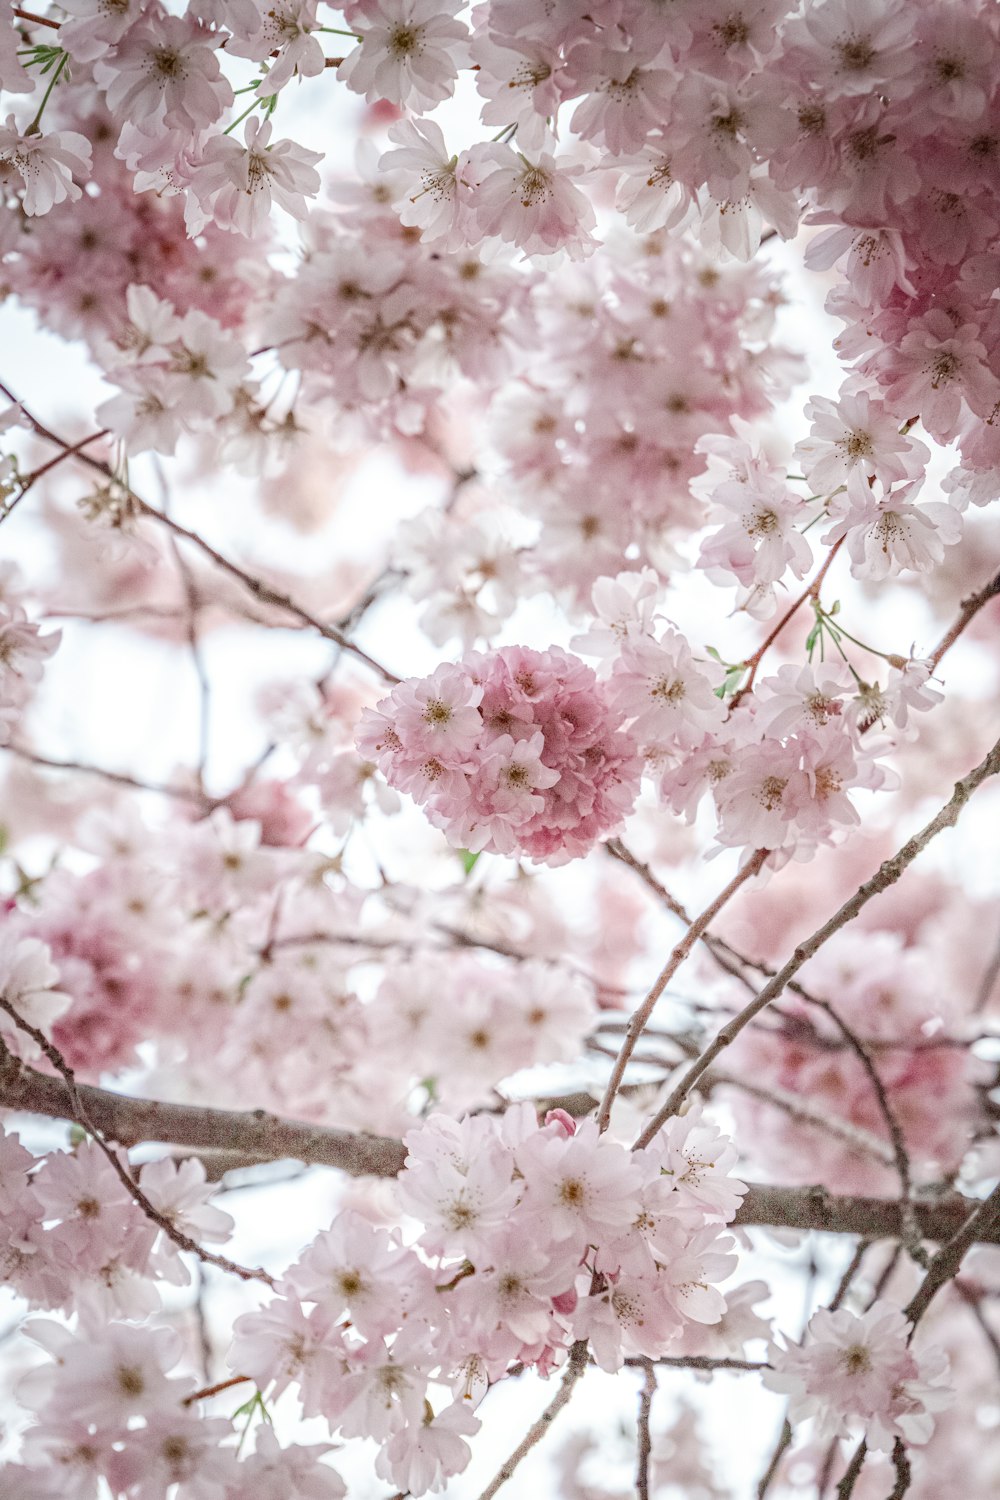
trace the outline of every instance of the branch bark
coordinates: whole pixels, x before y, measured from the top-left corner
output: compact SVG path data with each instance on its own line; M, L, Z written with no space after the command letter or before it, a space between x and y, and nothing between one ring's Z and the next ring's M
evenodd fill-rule
M76 1087L89 1119L108 1137L124 1147L154 1142L179 1146L195 1153L224 1153L240 1168L287 1159L331 1167L354 1176L394 1177L403 1169L407 1149L401 1140L286 1119L261 1110L239 1112L138 1098L78 1083ZM832 1195L821 1187L789 1187L752 1183L733 1222L744 1227L770 1227L862 1236L871 1240L901 1238L903 1231L902 1207L896 1199ZM68 1120L74 1115L65 1082L19 1061L0 1041L0 1108ZM958 1194L935 1200L913 1200L921 1237L941 1244L951 1240L966 1224L979 1204ZM983 1243L1000 1243L1000 1222L980 1222L976 1237Z

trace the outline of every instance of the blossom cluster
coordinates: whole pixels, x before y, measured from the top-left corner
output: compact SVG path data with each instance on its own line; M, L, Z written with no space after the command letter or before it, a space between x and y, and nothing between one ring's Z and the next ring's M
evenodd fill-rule
M342 881L337 891L316 878L322 858L274 839L297 805L281 783L284 801L264 784L229 810L181 824L167 834L135 821L91 819L81 842L103 854L98 868L83 872L55 870L6 916L0 936L0 995L24 1021L53 1038L68 1063L88 1080L138 1067L142 1042L156 1044L174 1061L158 1074L159 1088L189 1087L202 1068L222 1071L213 1096L235 1107L262 1106L321 1121L395 1131L407 1123L416 1089L451 1110L488 1103L498 1082L536 1064L572 1061L598 1019L594 981L572 969L564 930L526 959L505 932L504 952L451 951L448 944L463 931L460 911L448 922L375 911L376 903ZM28 1059L38 1058L38 1045L0 1011L0 1031L11 1050ZM356 968L379 954L384 964L373 992L360 993ZM259 933L272 925L272 950L263 953Z
M802 983L808 995L833 1002L838 1017L868 1049L890 1109L898 1119L915 1181L933 1180L957 1167L965 1151L977 1111L976 1088L985 1070L953 1037L963 1031L965 1007L943 980L945 965L926 941L907 943L897 929L860 932L844 931L802 969ZM734 1064L761 1084L807 1100L830 1120L849 1122L882 1148L882 1156L818 1130L810 1132L810 1149L800 1163L787 1161L787 1118L759 1103L734 1096L736 1116L751 1132L755 1160L777 1166L789 1180L814 1181L818 1175L836 1191L893 1191L898 1181L884 1111L865 1065L836 1025L814 1005L791 996L782 1019L740 1038L734 1049Z
M617 830L636 798L640 766L634 740L622 731L622 722L592 670L571 655L554 646L545 652L509 647L490 654L468 653L459 665L439 667L430 677L403 683L362 718L358 741L360 751L378 764L393 786L412 794L455 847L508 854L516 850L533 859L557 864L588 851L600 837Z
M935 1413L951 1405L955 1393L945 1385L949 1367L944 1351L931 1345L916 1354L908 1343L913 1331L900 1307L878 1299L862 1314L822 1309L811 1318L802 1344L788 1343L784 1349L771 1345L772 1369L765 1373L765 1385L790 1396L789 1419L793 1424L813 1416L817 1438L841 1437L861 1428L870 1447L890 1453L896 1440L920 1445L928 1442L934 1430Z
M595 628L575 641L578 651L600 658L601 678L557 647L544 654L508 647L487 656L469 652L459 665L442 665L430 677L405 681L362 718L357 745L395 787L413 795L455 846L559 862L585 854L598 838L614 831L633 806L642 762L655 775L661 799L690 820L706 792L714 797L720 845L774 851L803 860L860 820L850 790L892 787L894 774L876 758L883 746L866 732L879 720L905 731L911 710L926 710L938 700L925 663L911 662L894 669L885 690L836 667L787 666L757 680L753 693L726 708L723 669L709 657L698 658L684 636L656 615L657 576L649 569L599 581L594 590Z
M533 1107L523 1104L501 1118L433 1115L407 1135L408 1157L398 1188L402 1211L415 1225L413 1236L375 1226L356 1212L342 1212L285 1273L270 1304L237 1320L230 1363L274 1396L294 1385L305 1416L323 1416L336 1434L373 1436L380 1445L375 1472L398 1487L422 1494L464 1468L470 1455L465 1438L479 1430L474 1404L515 1361L546 1374L564 1362L574 1341L588 1339L598 1365L614 1372L630 1354L653 1358L671 1348L691 1324L715 1324L727 1305L716 1284L734 1270L733 1241L719 1230L734 1214L744 1186L729 1175L736 1151L698 1112L671 1122L649 1147L630 1154L588 1120L578 1126L559 1110L539 1126Z
M517 141L491 140L452 155L433 120L403 120L383 161L379 200L397 207L397 251L410 230L420 238L421 279L432 274L427 251L458 303L446 320L420 314L421 299L390 272L391 243L381 267L345 276L365 317L360 391L367 400L390 394L380 354L411 351L431 325L452 352L465 300L433 246L517 245L527 253L592 249L595 217L583 185L610 179L629 226L642 232L699 225L708 245L748 257L767 221L789 236L806 207L825 229L809 252L817 269L841 264L848 281L830 300L847 325L840 353L858 368L850 394L877 390L901 424L918 413L938 441L958 439L970 474L997 468L993 415L1000 392L988 265L998 232L990 128L998 34L990 7L969 4L959 18L939 0L904 7L900 0L826 0L802 16L780 3L694 8L672 27L637 5L538 17L513 0L475 7L470 31L458 5L432 9L409 0L348 6L346 33L358 42L336 69L346 88L420 116L452 94L460 70L473 69L485 126L502 125ZM113 150L142 195L155 188L165 209L146 198L127 218L170 217L170 194L184 199L172 228L259 231L274 200L299 217L318 188L317 154L286 140L271 144L271 118L248 118L242 146L221 123L235 99L222 64L237 57L267 66L251 102L271 111L292 79L315 79L325 70L316 0L264 14L252 0L235 13L169 15L158 6L107 14L85 4L58 28L58 54L72 63L74 81L50 104L67 128L48 132L9 123L1 152L31 217L68 205L93 216L79 185L93 171L103 193ZM6 30L7 87L32 99L51 48L18 62L15 32ZM331 226L318 219L319 266L305 266L304 305L317 306L315 278L345 283L324 259ZM15 233L5 249L35 259L51 239L47 228L22 245ZM560 112L576 150L562 150L550 127ZM422 402L419 378L409 377L409 422ZM325 317L310 336L332 342ZM633 431L640 418L616 414Z
M3 1261L5 1281L33 1307L78 1314L81 1326L95 1328L118 1319L143 1319L160 1309L159 1281L185 1287L190 1281L190 1267L161 1227L143 1211L98 1145L89 1139L72 1151L53 1151L40 1165L15 1134L0 1135L3 1169ZM215 1187L207 1182L203 1164L193 1158L179 1163L168 1158L146 1164L137 1177L145 1198L171 1227L205 1243L227 1241L234 1224L230 1216L209 1202Z

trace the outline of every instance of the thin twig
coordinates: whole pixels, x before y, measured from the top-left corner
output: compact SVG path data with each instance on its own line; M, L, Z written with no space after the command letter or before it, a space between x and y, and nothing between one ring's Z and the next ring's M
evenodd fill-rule
M902 1500L909 1489L912 1478L912 1471L906 1448L898 1436L893 1445L892 1460L896 1474L896 1481L888 1500Z
M39 15L36 13L21 8L13 7L13 14L19 18L34 24L45 26L54 29L59 29L61 25L60 22L49 17Z
M677 1356L660 1356L652 1362L658 1367L677 1369L694 1369L705 1372L725 1371L736 1372L756 1372L773 1368L769 1361L753 1361L727 1357L718 1357L694 1355L681 1355ZM632 1356L625 1358L624 1364L628 1367L645 1369L651 1361L644 1357Z
M587 1364L587 1340L578 1340L571 1348L568 1363L559 1388L552 1400L529 1430L521 1442L480 1495L479 1500L491 1500L513 1475L523 1458L544 1438L554 1420L570 1401L577 1383L585 1371Z
M792 1440L792 1428L786 1417L783 1422L781 1430L767 1467L758 1484L757 1493L757 1500L762 1500L777 1475L781 1461Z
M630 1018L624 1039L610 1076L597 1116L597 1123L602 1132L608 1128L613 1103L623 1081L627 1064L656 1004L672 978L689 955L698 939L734 894L760 871L769 851L758 849L727 885L689 926L688 930L674 948L643 1001Z
M777 1108L808 1127L820 1130L848 1146L851 1150L875 1159L885 1165L890 1165L894 1162L891 1149L872 1133L824 1110L820 1105L812 1105L803 1097L773 1085L765 1087L733 1073L714 1070L703 1079L706 1085L720 1085L730 1087Z
M843 1275L833 1298L828 1306L830 1312L838 1310L847 1294L854 1279L860 1268L864 1256L873 1241L869 1239L861 1239L856 1246L854 1253Z
M17 495L4 507L0 509L0 524L11 515L33 486L37 482L49 472L68 459L81 453L83 449L99 439L107 436L107 429L103 429L89 435L72 446L65 448L54 457L26 476L20 481L21 487Z
M324 623L287 595L275 590L226 557L196 533L183 526L144 500L122 481L109 464L93 459L78 443L72 456L85 465L120 487L142 514L168 529L173 535L193 545L217 567L235 579L259 601L285 611L365 664L384 681L392 686L401 680L353 642L334 625ZM18 406L36 434L68 451L72 446L35 417L4 383L0 381L0 392Z
M962 601L960 613L929 658L933 669L936 669L942 658L955 642L978 612L994 598L1000 596L1000 571L982 588Z
M970 796L983 781L1000 771L1000 744L998 740L977 767L955 785L951 798L939 812L891 858L883 862L876 874L846 901L830 919L796 947L790 959L741 1012L724 1025L687 1071L666 1102L635 1142L636 1148L648 1145L667 1120L677 1113L690 1091L719 1055L762 1010L780 995L802 966L838 931L852 921L869 901L894 883L938 833L954 825Z
M37 1028L23 1018L9 1000L0 995L0 1009L7 1013L19 1028L36 1043L62 1079L72 1111L71 1118L90 1135L115 1172L123 1186L150 1220L155 1224L181 1249L196 1256L199 1260L247 1280L258 1280L273 1288L276 1280L261 1268L248 1268L215 1253L206 1250L157 1210L107 1141L103 1133L90 1116L75 1080L74 1072L57 1047Z
M863 1467L867 1453L867 1444L863 1438L854 1453L847 1469L836 1487L838 1500L848 1500L853 1493L854 1487Z
M195 802L203 806L210 805L210 800L197 788L145 781L128 774L80 762L56 759L15 744L7 744L0 748L28 762L45 768L88 774L130 788Z
M1000 1373L1000 1339L988 1321L982 1307L982 1297L969 1286L956 1278L954 1282L955 1290L968 1306L992 1352Z
M912 1323L911 1338L918 1322L940 1288L957 1274L966 1253L984 1231L988 1233L1000 1225L1000 1182L989 1195L978 1204L959 1230L937 1253L931 1260L922 1283L904 1310L907 1318Z
M181 1403L184 1406L189 1406L199 1401L211 1398L237 1385L251 1381L252 1377L237 1374L218 1383L198 1390L184 1398Z
M844 540L843 536L835 542L816 575L768 634L764 641L755 653L742 664L749 669L749 675L745 683L733 696L730 702L730 709L735 708L738 703L747 693L751 692L758 667L765 654L803 604L810 598L817 599L824 579Z
M649 1466L652 1448L650 1424L652 1402L657 1389L655 1366L651 1360L647 1359L642 1362L644 1367L644 1377L639 1396L637 1424L637 1452L636 1493L639 1500L650 1500Z
M989 1002L1000 973L1000 937L999 935L992 955L983 974L977 993L973 1008L974 1013L979 1014L985 1009Z
M198 616L201 605L190 569L175 539L171 538L171 548L181 579L186 601L186 635L192 663L198 687L199 703L198 728L198 745L196 772L199 789L204 790L204 779L209 755L211 716L211 686L206 667L198 631Z
M910 1162L903 1133L896 1114L891 1105L883 1082L865 1045L828 1001L810 997L808 1002L824 1011L843 1036L859 1060L871 1084L881 1114L890 1134L896 1168L899 1177L904 1228L904 1242L913 1258L926 1265L926 1258L919 1248L919 1231L912 1205L913 1189Z
M347 637L334 625L324 622L305 609L289 596L271 587L226 557L199 535L174 520L130 491L128 491L142 514L167 528L173 535L190 543L217 567L242 584L260 603L267 604L287 612L361 662L389 685L396 685L400 679Z

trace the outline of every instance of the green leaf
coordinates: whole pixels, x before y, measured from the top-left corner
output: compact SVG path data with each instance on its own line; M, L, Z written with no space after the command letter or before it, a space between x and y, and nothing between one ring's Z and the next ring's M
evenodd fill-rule
M465 875L467 876L471 873L480 857L480 852L474 853L468 850L462 849L456 851L459 858L462 864Z

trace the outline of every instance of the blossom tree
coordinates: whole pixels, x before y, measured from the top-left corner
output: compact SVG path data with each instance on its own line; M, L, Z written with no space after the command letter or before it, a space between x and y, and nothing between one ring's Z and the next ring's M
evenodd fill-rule
M1000 887L997 866L1000 658L1000 11L988 0L551 0L273 0L44 0L0 15L0 247L6 296L0 410L0 1257L4 1272L0 1500L320 1500L549 1493L570 1500L920 1500L1000 1494L996 1383L1000 1353Z

